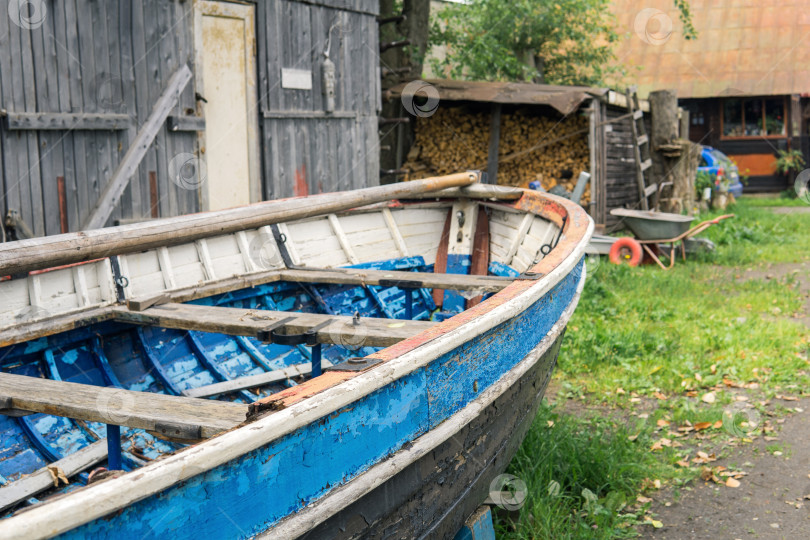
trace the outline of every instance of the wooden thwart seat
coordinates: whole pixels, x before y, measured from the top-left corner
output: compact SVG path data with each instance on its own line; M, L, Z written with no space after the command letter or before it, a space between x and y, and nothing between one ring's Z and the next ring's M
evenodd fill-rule
M102 387L3 373L0 377L0 399L10 403L7 408L49 414L81 420L143 429L162 437L194 441L207 438L236 426L245 420L248 409L247 404L241 404Z
M67 478L85 470L103 461L107 456L107 440L103 439L95 442L63 458L0 488L0 512L37 494L55 485L54 475L60 472Z
M388 282L397 281L405 282L410 281L420 283L420 287L436 289L459 290L475 290L483 293L498 292L512 283L514 278L491 276L483 276L437 273L375 270L341 268L337 269L293 269L281 271L281 281L359 285L384 285Z
M165 304L151 307L143 311L132 311L123 306L113 308L113 318L121 322L158 326L166 328L201 331L255 337L274 323L288 319L284 326L285 333L303 333L318 326L317 343L362 346L386 347L397 343L433 326L434 322L372 318L362 318L355 325L352 317L307 313L204 306L188 304Z
M305 375L310 375L312 371L311 363L307 362L302 364L292 365L284 368L249 376L240 377L236 379L215 383L187 390L182 393L187 397L204 398L220 395L240 390L244 390L258 387ZM333 365L327 360L323 360L321 365L325 368Z

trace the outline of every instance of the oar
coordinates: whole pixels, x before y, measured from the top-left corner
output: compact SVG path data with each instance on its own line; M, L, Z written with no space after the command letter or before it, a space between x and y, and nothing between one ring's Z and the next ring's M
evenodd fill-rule
M0 244L0 276L15 274L91 260L108 256L137 252L164 246L178 245L203 238L232 233L261 226L344 211L357 207L449 188L466 186L480 180L480 172L467 172L351 191L319 194L306 197L268 201L232 209L200 213L122 226L24 240Z

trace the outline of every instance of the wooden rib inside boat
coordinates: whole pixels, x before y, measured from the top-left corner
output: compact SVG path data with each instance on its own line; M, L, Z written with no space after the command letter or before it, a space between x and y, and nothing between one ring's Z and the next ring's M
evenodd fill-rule
M451 537L487 495L490 481L504 470L531 422L552 370L563 333L585 279L582 256L594 225L579 206L548 194L479 184L479 173L471 172L396 185L263 203L246 207L0 245L0 382L0 512L0 537L253 537L381 537L395 530L397 537Z

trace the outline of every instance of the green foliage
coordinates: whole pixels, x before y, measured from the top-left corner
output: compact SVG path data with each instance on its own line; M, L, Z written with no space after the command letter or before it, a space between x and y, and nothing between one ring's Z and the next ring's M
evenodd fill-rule
M712 188L714 184L714 180L715 178L713 174L707 171L698 170L695 181L695 188L698 199L702 199L703 190L706 188Z
M806 164L801 151L794 149L792 150L779 150L776 163L777 171L783 174L788 173L792 171L797 172L801 172L804 168Z
M436 72L444 72L447 67L452 78L480 80L533 80L540 72L533 66L539 58L545 82L552 84L600 84L610 75L621 71L615 65L613 47L618 38L609 0L561 0L554 2L531 0L473 0L468 4L451 4L440 12L431 29L431 44L448 45L447 59L433 61Z
M684 39L688 40L697 39L697 32L692 23L692 17L689 4L686 0L673 0L674 5L679 9L679 18L683 25L683 33Z
M467 3L449 5L439 12L431 27L430 45L447 45L447 56L442 59L433 59L430 66L438 73L446 73L454 79L513 81L536 81L541 79L548 84L606 85L608 80L621 80L626 70L616 60L614 47L619 38L610 0L471 0ZM687 0L672 0L678 9L685 39L695 39L697 34L691 22L691 14Z

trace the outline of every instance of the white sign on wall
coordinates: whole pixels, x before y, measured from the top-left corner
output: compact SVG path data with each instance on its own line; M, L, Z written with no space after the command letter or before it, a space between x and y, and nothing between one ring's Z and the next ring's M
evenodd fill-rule
M312 88L312 72L309 70L305 70L289 68L282 68L282 73L281 82L282 88L290 89L311 90Z

